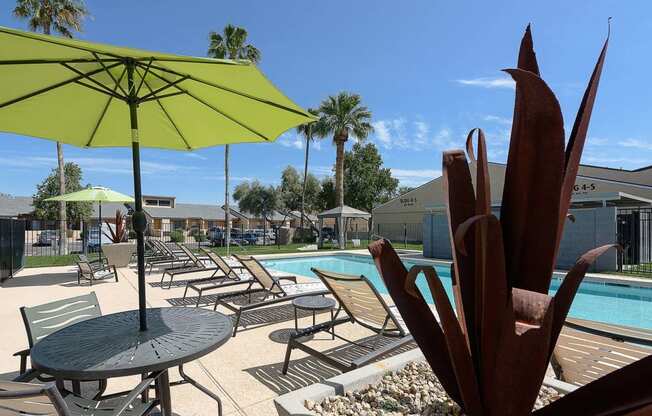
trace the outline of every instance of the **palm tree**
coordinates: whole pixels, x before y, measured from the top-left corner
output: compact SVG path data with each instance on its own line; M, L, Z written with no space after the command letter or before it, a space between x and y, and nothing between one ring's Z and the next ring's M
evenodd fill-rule
M40 31L49 36L53 30L65 37L72 38L73 31L82 32L82 20L89 15L83 0L17 0L13 13L15 17L27 20L31 31ZM62 200L59 204L60 234L59 254L67 254L66 233L66 203ZM61 142L56 143L58 165L59 183L59 195L65 194L64 158Z
M324 137L327 133L321 117L319 120L313 122L300 125L296 128L296 132L305 138L306 142L304 166L304 170L302 190L301 209L300 227L302 231L304 226L305 206L305 202L306 184L308 171L309 157L309 150L311 141L315 140L315 139ZM308 112L316 116L319 116L319 111L315 109L308 109Z
M371 113L366 106L362 106L360 95L341 91L337 96L330 96L322 102L319 109L323 126L323 132L333 134L333 140L336 147L335 184L337 206L344 206L343 174L344 176L344 149L350 135L361 141L365 139L373 130L371 123ZM339 246L343 247L344 232L342 223L339 227Z
M250 44L246 44L248 33L244 28L234 26L230 24L223 29L223 33L209 32L209 41L208 56L220 59L246 59L255 64L261 61L261 53L257 48ZM228 143L225 147L225 214L227 255L229 255L230 232L231 228L230 223L229 190L229 147Z

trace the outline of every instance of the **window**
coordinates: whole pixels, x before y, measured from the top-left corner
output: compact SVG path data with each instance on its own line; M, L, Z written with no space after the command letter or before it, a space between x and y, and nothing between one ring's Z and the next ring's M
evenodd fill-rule
M158 203L159 206L164 207L170 207L171 205L171 201L169 200L159 200Z
M152 206L158 206L158 202L160 201L153 199L146 199L145 201L145 205Z

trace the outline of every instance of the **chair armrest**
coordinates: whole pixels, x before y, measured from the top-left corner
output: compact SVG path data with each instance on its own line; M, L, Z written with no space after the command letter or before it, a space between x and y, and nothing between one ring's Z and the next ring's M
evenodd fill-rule
M294 283L297 283L297 279L296 276L291 275L281 276L276 276L272 275L275 280L278 281L282 280L286 280L290 281Z
M31 349L26 349L19 351L13 354L12 355L12 356L16 356L25 357L29 356L30 354Z
M123 398L123 402L108 416L121 416L125 411L129 407L133 401L137 399L139 395L149 388L149 386L163 373L160 371L158 372L154 372L149 375L145 378L132 390Z

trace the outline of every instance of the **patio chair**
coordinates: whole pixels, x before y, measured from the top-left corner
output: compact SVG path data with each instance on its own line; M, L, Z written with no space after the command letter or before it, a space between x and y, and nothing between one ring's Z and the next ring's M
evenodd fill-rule
M95 291L88 294L69 298L29 307L23 306L20 310L27 336L29 348L12 354L20 357L19 374L27 379L33 374L38 374L34 369L27 370L27 360L34 345L38 342L52 333L73 324L102 315L99 303ZM38 375L38 379L45 382L53 380L49 376ZM101 380L99 386L101 394L106 387L106 381ZM79 387L78 382L73 384L76 391Z
M165 268L162 274L161 281L161 287L163 287L163 283L166 275L170 276L170 281L167 287L167 290L171 288L174 277L177 275L210 271L213 271L212 275L208 278L214 277L221 269L216 262L214 267L209 267L199 258L193 253L183 244L178 244L184 254L188 258L188 262L185 265ZM209 256L208 261L214 262Z
M282 373L287 373L291 355L293 349L299 349L334 367L343 372L349 371L367 364L405 345L413 340L403 322L397 309L393 306L389 306L377 290L365 276L354 276L329 272L312 268L311 270L316 274L328 289L348 316L338 319L339 311L331 321L318 324L298 331L292 334L287 346ZM328 332L333 336L352 344L369 350L369 353L349 362L331 357L306 345L299 340L303 338L323 331ZM376 333L377 337L370 347L347 339L335 334L334 327L346 323L356 323ZM383 336L396 337L394 341L377 349L378 342Z
M218 305L225 307L236 314L233 334L235 338L241 321L242 313L280 303L287 302L302 296L328 294L328 290L321 282L309 283L296 283L296 276L271 274L256 258L246 257L236 255L236 257L252 277L250 280L224 283L222 288L243 285L248 285L244 290L218 294L213 309L216 310ZM231 304L230 300L235 300L244 296L248 298L248 303L240 306ZM252 295L262 296L262 300L252 303ZM254 283L261 287L253 287Z
M86 257L79 254L79 261L77 261L78 271L77 276L78 284L81 284L81 280L84 279L88 280L91 287L94 280L104 280L113 276L118 283L118 275L116 267L103 262L98 266L96 262L95 265L87 260L82 259Z
M241 281L251 279L251 275L245 272L245 267L241 264L235 265L231 265L221 256L210 250L200 248L212 262L217 265L222 274L218 276L214 273L211 277L195 279L188 281L184 292L183 299L185 299L190 288L198 293L195 307L199 307L203 292L221 288L225 282Z
M587 384L616 370L652 354L652 331L577 319L568 319L565 323L554 350L551 363L557 377L563 381L580 386Z
M33 384L13 381L0 381L0 413L4 416L20 415L97 416L119 416L123 415L140 416L149 414L160 402L157 398L142 400L140 396L148 390L152 384L156 382L162 372L155 372L148 375L131 391L112 396L106 399L98 400L87 399L66 390L61 391L51 383L44 385Z

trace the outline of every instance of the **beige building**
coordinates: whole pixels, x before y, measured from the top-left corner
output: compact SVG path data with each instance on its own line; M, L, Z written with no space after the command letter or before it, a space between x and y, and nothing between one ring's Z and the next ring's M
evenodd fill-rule
M631 170L617 169L586 165L581 165L578 175L573 196L573 207L604 206L633 206L650 205L652 201L652 166ZM442 186L442 177L438 177L384 204L378 206L372 211L375 229L391 228L390 225L417 224L422 224L424 214L444 209L445 201ZM489 167L492 201L494 205L500 205L506 166L500 163L489 163ZM475 180L475 165L471 164L472 176Z

